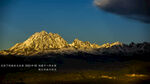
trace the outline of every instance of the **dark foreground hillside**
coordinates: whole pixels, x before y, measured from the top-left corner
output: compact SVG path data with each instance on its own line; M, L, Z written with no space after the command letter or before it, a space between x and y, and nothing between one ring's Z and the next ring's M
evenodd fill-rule
M40 84L46 84L44 83L51 84L80 84L78 83L87 84L149 84L150 82L150 57L147 55L126 56L117 56L113 55L105 56L94 55L80 52L71 55L49 54L50 55L40 56L0 56L0 61L1 65L4 64L56 64L57 66L57 70L55 71L39 71L36 66L31 68L21 67L14 67L16 68L8 67L7 68L1 67L0 70L0 80L1 84L28 84L30 83L35 84L39 83Z

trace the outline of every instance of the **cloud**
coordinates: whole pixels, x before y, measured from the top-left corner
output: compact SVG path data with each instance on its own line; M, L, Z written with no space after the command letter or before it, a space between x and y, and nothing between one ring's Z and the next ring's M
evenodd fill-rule
M146 23L150 23L150 0L94 0L94 3L100 8L108 12L110 12L125 16L132 19L139 20Z

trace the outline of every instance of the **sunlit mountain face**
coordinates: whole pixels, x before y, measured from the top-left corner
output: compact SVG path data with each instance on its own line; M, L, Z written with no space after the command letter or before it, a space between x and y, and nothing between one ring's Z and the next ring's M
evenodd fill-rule
M95 43L93 44L87 41L84 42L77 39L76 39L70 44L67 43L59 34L53 33L47 33L46 31L42 31L34 34L25 41L22 43L18 43L12 47L7 50L1 51L1 54L4 55L21 55L28 56L43 55L52 53L61 54L74 54L76 52L83 52L96 55L103 55L104 53L105 52L109 54L117 54L122 53L122 56L125 53L129 53L127 54L134 53L141 54L150 53L149 51L150 49L150 43L142 43L136 44L132 43L129 45L124 44L120 42L108 43L101 45L95 44Z

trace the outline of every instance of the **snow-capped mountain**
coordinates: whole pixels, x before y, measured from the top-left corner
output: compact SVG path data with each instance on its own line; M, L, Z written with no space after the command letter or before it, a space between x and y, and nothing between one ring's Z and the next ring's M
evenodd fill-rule
M70 44L68 44L59 34L53 33L48 33L45 31L40 31L42 32L37 32L30 37L25 41L22 43L18 43L9 49L7 50L0 51L0 54L3 55L22 55L27 56L38 55L42 55L52 53L66 54L70 54L81 51L84 52L92 54L101 55L105 54L120 53L125 53L142 52L140 53L147 51L145 52L149 52L150 48L150 43L145 43L137 44L131 43L130 45L126 45L120 42L108 43L101 45L95 44L95 43L93 44L87 41L84 42L79 40L80 39L76 39Z

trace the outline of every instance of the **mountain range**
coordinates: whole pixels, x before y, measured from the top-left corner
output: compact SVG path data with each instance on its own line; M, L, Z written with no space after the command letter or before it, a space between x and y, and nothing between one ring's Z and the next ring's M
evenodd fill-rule
M141 54L149 54L150 52L150 43L146 42L136 44L134 43L129 44L129 45L121 43L121 42L108 43L101 45L100 45L93 43L93 44L88 41L86 41L84 42L78 39L76 39L70 44L62 38L59 34L55 33L48 33L45 31L40 31L42 32L37 32L30 37L25 41L21 43L18 43L12 47L7 50L4 50L0 51L0 55L16 55L31 56L42 55L54 53L57 54L71 54L81 52L97 55L104 55L115 54L124 55Z

